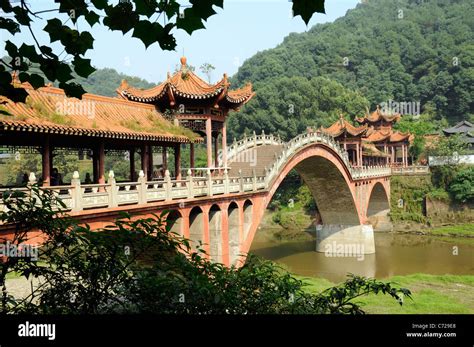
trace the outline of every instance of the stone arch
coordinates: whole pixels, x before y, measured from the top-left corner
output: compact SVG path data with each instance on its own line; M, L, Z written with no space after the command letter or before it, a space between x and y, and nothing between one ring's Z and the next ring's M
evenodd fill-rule
M340 156L332 148L320 143L309 145L301 149L291 157L270 184L270 188L261 207L257 210L258 215L254 216L255 224L252 228L250 236L246 241L242 251L246 253L249 249L259 223L263 216L264 211L280 184L293 168L297 171L311 192L320 213L323 225L317 232L316 251L325 252L332 243L352 243L363 244L363 253L368 254L375 252L375 246L372 226L361 223L365 220L365 210L356 200L356 188L348 168Z
M250 230L252 226L253 216L253 203L250 199L246 199L243 205L243 239L246 240Z
M327 146L318 143L310 145L302 149L290 158L278 176L272 183L267 200L267 205L280 184L292 169L296 170L310 190L320 211L322 220L324 224L357 225L361 222L359 207L356 203L355 194L355 188L347 168L337 153Z
M392 231L392 225L389 218L390 206L389 198L385 186L380 182L376 182L372 188L368 195L367 212L367 218L369 222L373 227L377 231Z
M183 235L183 218L181 213L177 210L173 210L169 211L166 217L166 222L168 230L181 236Z
M235 202L231 202L228 207L228 224L229 246L229 260L231 265L235 263L238 258L240 250L240 215L239 217L240 212L239 205Z
M215 262L222 263L222 213L221 208L215 204L210 207L209 213L209 255L211 260Z
M196 206L191 209L189 216L189 238L191 241L192 250L196 250L196 248L203 239L204 223L204 217L203 210L198 206Z

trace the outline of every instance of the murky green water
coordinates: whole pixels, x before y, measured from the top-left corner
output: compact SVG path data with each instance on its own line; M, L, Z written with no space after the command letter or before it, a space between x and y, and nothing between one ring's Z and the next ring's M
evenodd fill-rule
M362 260L355 257L328 257L323 253L315 252L315 241L291 242L259 242L255 241L252 245L251 252L284 265L293 273L306 276L321 277L337 282L345 279L348 272L369 277L384 278L396 275L404 275L414 273L437 274L474 274L474 245L451 239L447 240L439 237L390 233L375 233L376 253L371 255L364 255Z

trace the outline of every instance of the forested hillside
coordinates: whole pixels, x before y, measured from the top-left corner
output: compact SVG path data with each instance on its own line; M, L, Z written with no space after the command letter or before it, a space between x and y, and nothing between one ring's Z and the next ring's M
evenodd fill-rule
M102 69L98 69L86 79L84 78L78 78L76 79L83 87L87 92L107 96L116 96L115 90L117 89L123 79L127 80L132 86L139 88L149 88L155 85L143 79L126 75L118 72L116 70L109 68L104 68Z
M278 126L283 127L288 136L295 134L307 124L326 125L333 119L338 110L351 114L364 106L363 97L367 99L371 107L389 100L415 102L421 102L421 111L430 114L434 120L447 119L450 124L463 119L474 120L474 2L470 0L367 0L334 22L315 26L305 33L291 34L276 48L260 52L248 59L233 77L233 86L241 85L246 81L252 81L258 96L231 118L231 136L239 136L247 129L273 131ZM291 103L299 111L288 113ZM316 91L309 87L325 85ZM332 80L324 82L321 77ZM344 106L342 100L350 102Z

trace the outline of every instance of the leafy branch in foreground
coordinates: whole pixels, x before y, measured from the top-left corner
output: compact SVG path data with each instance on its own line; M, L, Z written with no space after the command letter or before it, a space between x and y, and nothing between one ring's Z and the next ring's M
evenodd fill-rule
M95 71L89 59L85 58L87 51L93 48L94 36L87 30L78 31L79 26L91 28L97 24L125 34L132 31L132 36L140 40L147 47L157 42L162 50L175 50L177 45L174 29L182 29L191 35L194 31L205 28L204 23L210 17L216 13L214 6L223 8L224 4L223 0L189 0L189 5L183 7L177 0L129 0L110 3L106 0L60 0L52 1L52 8L37 11L25 0L14 1L0 0L0 9L2 13L0 20L0 30L14 36L24 29L29 32L33 41L32 45L23 43L19 46L9 40L5 40L5 49L11 59L8 61L0 59L0 94L16 102L25 101L27 94L23 88L13 85L11 72L16 71L21 82L28 82L35 88L44 86L46 79L52 82L59 81L59 86L69 96L81 98L85 91L80 84L73 82L73 70L78 76L86 78ZM307 25L314 12L324 13L324 0L293 0L294 16L300 15ZM44 22L43 31L49 35L50 42L60 46L56 52L49 45L41 44L32 24L35 20ZM32 72L34 63L39 66L40 72Z
M3 203L6 207L0 214L0 221L14 225L18 242L27 242L29 232L38 228L44 233L45 241L40 247L39 262L10 257L3 259L0 280L4 296L0 308L0 313L76 314L131 313L199 314L364 314L361 306L353 301L360 296L375 293L388 294L402 304L402 297L412 295L408 289L391 287L391 284L352 275L345 283L317 294L311 294L304 291L304 282L295 278L274 263L249 255L244 265L238 268L210 262L201 247L170 231L166 224L166 212L149 218L132 220L128 214L101 230L91 230L89 226L80 225L67 215L55 194L44 191L36 186L30 186L28 191L4 194ZM7 291L6 281L7 273L15 272L25 278L35 278L38 284L27 297L20 298Z

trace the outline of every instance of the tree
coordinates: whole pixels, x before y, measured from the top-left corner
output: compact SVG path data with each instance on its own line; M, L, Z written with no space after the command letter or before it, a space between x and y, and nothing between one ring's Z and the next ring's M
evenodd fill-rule
M208 63L205 63L200 66L200 70L207 76L209 84L210 82L211 84L211 79L212 71L216 69L215 68L212 64Z
M474 3L469 0L432 0L423 2L402 0L395 2L391 0L377 0L358 4L355 9L348 11L346 15L331 23L316 25L306 32L289 34L277 47L256 54L245 61L231 80L236 86L248 81L252 81L257 96L283 77L303 77L307 78L324 77L338 82L348 89L359 93L368 99L371 110L378 104L390 101L420 103L420 113L428 114L436 121L446 120L451 124L474 118L474 34L471 17L466 14L474 12ZM246 119L240 120L236 118L235 122L246 123ZM285 118L298 118L296 113ZM254 112L258 112L260 108L255 106ZM245 129L245 123L238 128Z
M449 186L448 190L453 196L455 200L464 203L470 201L474 201L474 166L469 166L463 169L462 169L456 173L450 185Z
M435 147L429 149L428 154L434 156L450 157L453 164L457 163L460 155L467 153L468 144L464 140L461 134L456 134L449 136L442 136Z
M338 119L341 113L352 119L357 115L362 114L369 105L367 99L359 93L346 88L341 84L323 77L316 77L310 78L296 76L276 78L270 82L254 84L258 91L253 100L244 106L238 114L234 113L230 115L228 126L230 138L234 137L239 138L244 133L250 134L254 130L259 133L263 130L268 134L280 135L283 139L288 140L305 131L308 125L316 129L322 126L329 126ZM273 68L270 63L269 68Z
M190 5L184 8L175 0L124 0L111 4L106 0L93 0L89 2L85 0L69 0L55 1L55 7L47 10L35 11L26 0L13 1L0 0L0 8L3 12L0 18L0 28L14 36L24 29L29 31L35 43L34 45L22 44L18 46L9 40L4 43L11 61L0 60L0 94L16 101L25 101L27 94L25 90L12 85L12 72L16 71L21 82L29 82L35 89L45 85L45 78L52 82L58 82L60 88L64 89L67 96L80 97L86 92L80 84L73 81L73 71L80 77L86 78L95 71L89 59L85 58L87 51L93 48L94 37L88 30L79 31L76 27L87 23L91 28L98 23L114 31L119 31L125 34L132 31L132 36L142 41L146 48L157 42L163 50L174 50L176 46L175 29L181 29L191 34L196 30L205 28L204 21L216 13L214 6L223 8L223 0L190 0ZM300 15L307 24L314 12L324 13L324 0L309 1L303 0L293 0L294 15ZM31 25L32 19L45 22L44 31L49 34L50 41L60 47L55 51L47 45L41 44ZM41 73L32 72L31 64L38 64ZM47 14L54 14L48 19L42 18Z

